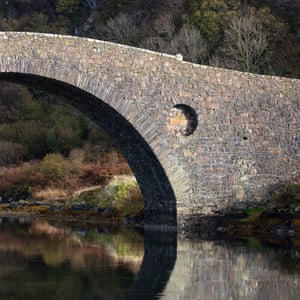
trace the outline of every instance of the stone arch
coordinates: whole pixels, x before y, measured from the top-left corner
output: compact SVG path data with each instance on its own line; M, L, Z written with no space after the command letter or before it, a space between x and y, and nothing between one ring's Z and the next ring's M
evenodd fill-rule
M58 93L66 97L68 103L75 107L80 111L91 119L98 125L105 130L125 157L135 176L138 182L144 198L145 211L144 215L145 228L154 229L158 227L175 230L177 222L176 215L176 199L173 190L165 172L158 159L149 145L138 131L128 120L112 107L102 100L84 90L73 86L65 82L36 75L20 73L5 72L0 74L0 79L22 84L29 86L37 86L48 91ZM109 94L105 88L103 94Z
M186 212L188 203L193 196L194 183L191 179L191 170L185 168L185 158L181 152L176 149L178 143L184 145L184 140L175 141L173 132L168 129L168 115L169 109L178 103L176 92L177 78L176 74L171 75L175 63L177 69L177 60L172 56L112 43L77 37L38 33L16 32L0 32L0 78L18 82L39 84L49 88L57 90L70 96L70 102L105 128L106 125L100 122L99 111L106 111L106 116L102 115L102 120L111 113L124 125L116 126L108 126L107 131L113 138L116 144L123 153L136 176L144 196L145 205L146 223L151 227L158 225L168 225L177 226L179 210ZM85 101L79 101L79 93ZM136 154L139 150L140 155L133 155L132 148ZM165 80L167 85L161 86ZM185 65L190 68L191 64Z
M147 224L169 224L183 226L192 222L194 215L226 211L240 202L254 204L269 198L274 187L299 177L299 80L252 74L198 65L176 60L174 56L107 42L77 37L38 33L0 32L0 77L16 81L35 82L68 94L72 103L110 131L116 142L123 151L139 182L145 198ZM102 122L99 116L103 110L102 120L112 121L108 116L114 116L115 124ZM173 119L172 108L180 115Z

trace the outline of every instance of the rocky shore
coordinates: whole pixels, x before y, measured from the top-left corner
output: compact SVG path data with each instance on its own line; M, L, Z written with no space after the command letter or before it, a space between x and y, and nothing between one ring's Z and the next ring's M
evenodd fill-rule
M14 216L17 217L23 217L53 220L88 222L96 222L112 227L118 227L123 226L140 228L143 227L143 213L141 210L139 214L132 216L124 216L112 207L105 208L93 207L88 204L84 201L82 201L70 206L63 201L32 201L20 200L15 202L5 203L0 203L0 217Z
M230 239L240 237L256 237L260 239L272 238L280 240L289 240L300 245L300 212L293 213L277 212L269 212L263 208L253 208L242 211L210 216L200 215L196 214L189 217L189 221L186 226L179 228L179 235L189 238L213 239L224 238ZM67 221L94 222L105 224L114 227L119 227L123 226L139 228L143 228L143 211L141 210L137 215L123 216L116 210L112 207L102 208L90 206L86 201L81 201L70 205L63 201L29 201L21 200L16 202L6 203L0 203L0 216L19 216L61 220Z
M291 246L300 246L300 213L296 212L292 213L272 210L272 212L263 206L258 208L253 208L242 211L208 216L201 215L203 216L196 215L190 216L186 226L180 229L179 235L186 238L210 240L223 239L229 240L246 239L254 239L260 243L268 243L273 245L282 244L288 244Z
M73 221L96 222L106 224L113 226L120 226L124 225L132 227L143 227L143 200L141 194L134 176L126 175L115 176L105 185L101 185L91 186L87 188L82 188L66 198L35 200L24 195L23 199L17 199L13 197L0 197L0 216L21 216Z
M20 165L0 168L0 216L22 216L64 220L96 222L115 225L130 224L133 226L142 226L142 217L144 202L136 180L128 166L127 162L117 153L113 152L110 155L111 160L105 158L89 163L83 163L76 167L71 175L61 178L51 178L47 168L47 172L41 173L41 162L37 161L27 162ZM61 158L58 165L60 172L62 167L73 167L72 162L69 158Z
M230 239L240 237L255 237L262 240L270 239L288 241L294 244L300 245L300 184L296 183L283 188L276 193L271 201L259 207L252 207L230 210L212 215L198 215L200 214L189 215L186 220L181 220L185 226L179 226L178 231L179 235L192 238L211 239L226 238ZM130 199L129 194L125 195L126 187L133 187L134 177L130 176L121 176L114 180L104 187L97 189L84 189L75 193L71 198L54 201L52 200L34 201L30 200L8 201L2 201L5 199L0 199L0 216L6 216L10 215L19 216L32 216L40 218L65 220L66 221L81 221L96 222L106 224L113 226L126 226L130 227L143 228L143 201L134 197Z

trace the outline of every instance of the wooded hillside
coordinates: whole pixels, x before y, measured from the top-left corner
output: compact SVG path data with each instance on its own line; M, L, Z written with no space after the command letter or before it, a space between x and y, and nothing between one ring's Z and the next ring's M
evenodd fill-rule
M0 2L0 30L36 31L41 32L72 34L111 41L173 54L181 53L185 59L192 62L235 69L243 71L300 78L300 0L154 0L51 0L12 0Z

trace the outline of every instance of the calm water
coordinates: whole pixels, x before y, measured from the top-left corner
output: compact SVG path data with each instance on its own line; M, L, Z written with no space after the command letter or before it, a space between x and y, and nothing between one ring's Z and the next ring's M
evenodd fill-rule
M142 235L134 231L114 230L94 225L71 224L65 225L43 221L36 221L2 218L0 224L0 299L65 299L171 299L274 299L300 299L300 247L290 241L270 240L258 241L254 239L238 239L231 241L210 241L181 239L171 235Z

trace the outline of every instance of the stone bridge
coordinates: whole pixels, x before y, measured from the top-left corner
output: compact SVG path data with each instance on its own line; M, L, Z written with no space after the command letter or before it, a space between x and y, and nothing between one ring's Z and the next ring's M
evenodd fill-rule
M197 214L208 214L232 208L241 203L250 205L268 198L273 190L280 185L299 178L300 171L299 132L300 80L257 75L193 64L182 61L180 55L173 56L117 44L84 38L36 33L1 32L0 37L0 79L34 85L67 96L69 102L107 131L126 158L138 181L144 197L145 205L146 225L184 225L191 216Z

